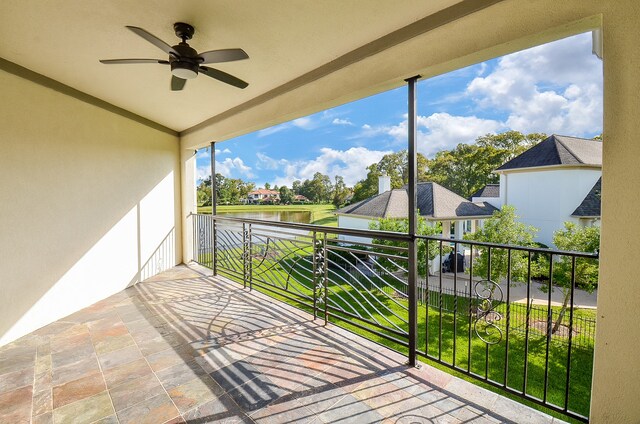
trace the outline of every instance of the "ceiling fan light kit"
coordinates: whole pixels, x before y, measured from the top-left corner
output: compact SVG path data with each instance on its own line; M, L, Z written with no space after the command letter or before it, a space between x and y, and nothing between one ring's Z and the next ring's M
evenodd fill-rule
M183 90L186 80L195 78L201 73L220 81L242 89L247 87L248 83L234 76L214 68L203 66L203 64L227 62L248 59L248 55L241 49L226 49L207 51L200 54L186 42L194 37L195 29L191 25L177 21L174 25L174 32L182 41L176 45L171 46L154 35L139 27L127 26L127 28L168 54L168 60L158 59L115 59L99 60L104 64L130 64L153 63L165 65L170 65L171 73L171 91L178 91Z

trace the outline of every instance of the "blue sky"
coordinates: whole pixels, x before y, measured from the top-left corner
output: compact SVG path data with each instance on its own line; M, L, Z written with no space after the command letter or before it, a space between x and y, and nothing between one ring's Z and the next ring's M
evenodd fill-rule
M592 137L602 132L602 62L591 53L591 33L586 33L498 58L419 82L418 87L418 150L431 158L438 151L452 148L459 143L472 143L478 136L512 129L526 133L537 132L552 133L582 137ZM384 154L406 148L406 87L399 88L216 144L216 170L225 176L254 182L260 187L266 183L291 186L292 181L312 178L314 172L343 176L347 185L351 186L366 176L366 167L380 160ZM202 149L197 154L197 176L202 179L210 174L209 153Z

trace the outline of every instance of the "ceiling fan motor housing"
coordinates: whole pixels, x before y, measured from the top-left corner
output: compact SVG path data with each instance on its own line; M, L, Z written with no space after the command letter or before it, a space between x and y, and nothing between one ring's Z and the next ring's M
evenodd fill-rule
M196 77L198 73L199 62L197 59L197 51L192 48L187 43L183 42L172 47L181 56L176 57L171 53L169 59L172 74L179 78L186 79L191 79Z

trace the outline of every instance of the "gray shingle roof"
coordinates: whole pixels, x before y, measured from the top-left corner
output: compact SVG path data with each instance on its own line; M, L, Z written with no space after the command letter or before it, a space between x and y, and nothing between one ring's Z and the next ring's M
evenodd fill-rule
M553 135L499 167L496 171L524 168L565 165L581 165L602 166L602 141L565 136Z
M444 218L490 216L498 209L485 202L479 202L473 203L445 188L435 183L428 182L417 184L417 206L421 216L433 218ZM407 218L408 200L407 192L404 188L391 190L337 210L337 214L349 214L379 218Z
M476 197L482 197L497 198L501 195L500 194L499 190L500 186L499 184L488 184L482 188L478 190L473 194L472 193L471 198Z
M601 178L599 178L590 191L580 204L572 214L572 216L579 217L597 217L601 216Z

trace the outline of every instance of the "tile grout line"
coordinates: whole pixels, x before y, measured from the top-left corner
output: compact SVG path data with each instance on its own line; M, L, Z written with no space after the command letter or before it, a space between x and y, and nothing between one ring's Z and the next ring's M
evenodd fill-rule
M33 374L34 374L32 388L31 404L30 423L33 423L34 418L34 402L36 382L36 371L38 360L38 341L37 343L38 338L36 336L35 355L34 365ZM51 410L52 418L51 416L53 422L53 404L52 407L52 412ZM51 403L53 403L53 400L51 396ZM52 375L52 369L51 372Z
M115 405L112 398L105 378L103 369L99 359L99 355L92 337L91 336L91 330L87 322L87 328L89 332L89 336L96 356L96 361L98 365L102 379L105 385L105 389L109 398L110 402L112 406L117 423L120 423L119 417L117 416L117 412L115 408ZM113 307L111 307L115 310L117 315L117 310ZM94 421L95 422L101 419ZM118 317L120 317L119 315L118 313ZM105 418L107 417L102 417Z
M141 353L142 357L154 376L160 384L164 392L170 400L172 404L178 412L180 418L184 419L182 414L172 398L171 397L164 386L164 385L157 375L155 371L151 366L148 361L146 356L142 352L141 348L139 347L138 343L133 336L131 336L136 347ZM122 319L121 315L116 308L116 313L125 326L126 328L126 323ZM144 400L134 405L129 406L131 407L146 401ZM127 326L127 330L130 336L131 334ZM116 418L118 418L117 413L116 414ZM169 347L173 349L173 346ZM141 318L144 319L144 316ZM114 410L115 412L115 405Z

